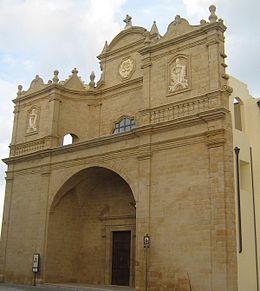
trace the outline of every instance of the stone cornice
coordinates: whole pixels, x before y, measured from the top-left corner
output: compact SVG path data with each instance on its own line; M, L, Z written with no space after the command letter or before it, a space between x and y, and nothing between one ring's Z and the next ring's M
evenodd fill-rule
M44 99L48 97L51 102L51 94L58 94L60 98L56 97L57 100L62 101L62 99L72 99L76 101L80 101L93 102L98 101L98 98L102 95L110 94L112 91L115 95L119 90L124 91L131 90L133 86L141 86L143 81L142 76L137 78L133 79L122 82L119 84L105 88L97 88L93 90L76 90L65 88L62 85L52 84L40 90L20 97L13 100L14 103L17 104L31 100L33 98L37 97L40 99Z
M191 40L192 40L201 36L205 36L205 43L207 40L207 33L213 30L217 30L223 32L224 32L226 28L223 23L219 22L215 22L217 23L207 24L203 26L199 26L198 29L190 32L185 33L168 40L164 41L163 38L158 42L155 44L148 46L145 47L139 50L139 54L143 55L161 50L170 46L172 46L183 43L186 44Z

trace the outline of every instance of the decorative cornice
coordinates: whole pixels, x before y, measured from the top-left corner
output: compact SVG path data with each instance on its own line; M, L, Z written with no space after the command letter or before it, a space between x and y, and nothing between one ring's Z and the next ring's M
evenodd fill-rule
M165 41L163 38L159 41L158 42L147 47L144 47L139 50L140 55L146 55L144 54L155 52L162 49L175 45L182 43L186 43L191 40L200 36L204 36L205 38L204 42L205 41L206 42L208 37L207 33L213 30L219 30L223 32L224 32L226 28L222 23L219 22L213 23L197 27L199 28L193 31L182 34L171 39ZM217 39L219 39L219 35Z

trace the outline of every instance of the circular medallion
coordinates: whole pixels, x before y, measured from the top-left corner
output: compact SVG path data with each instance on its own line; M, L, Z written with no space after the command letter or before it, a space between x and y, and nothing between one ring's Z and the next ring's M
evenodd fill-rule
M132 73L134 69L134 60L130 57L126 59L121 62L119 66L119 75L124 79L129 78Z

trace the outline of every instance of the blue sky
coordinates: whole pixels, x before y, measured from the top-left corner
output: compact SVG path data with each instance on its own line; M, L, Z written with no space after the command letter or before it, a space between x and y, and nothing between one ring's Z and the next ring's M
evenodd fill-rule
M162 35L166 32L167 27L178 13L192 24L198 24L201 19L208 19L209 13L208 7L212 4L216 4L218 17L223 19L225 24L228 28L226 34L227 72L247 84L252 95L260 98L260 38L259 34L260 24L260 0L217 0L213 2L205 0L109 0L0 0L0 99L1 103L0 110L0 158L8 157L8 146L10 142L13 117L13 105L11 100L15 98L18 84L27 89L32 79L38 74L43 78L45 82L52 78L54 69L59 69L59 79L65 79L75 66L83 80L88 82L92 70L99 76L99 66L96 57L101 51L106 40L110 42L114 36L124 28L123 20L126 14L131 14L133 25L142 26L150 30L152 24L155 19L159 30ZM5 165L0 162L0 218L2 215L1 210L3 206Z

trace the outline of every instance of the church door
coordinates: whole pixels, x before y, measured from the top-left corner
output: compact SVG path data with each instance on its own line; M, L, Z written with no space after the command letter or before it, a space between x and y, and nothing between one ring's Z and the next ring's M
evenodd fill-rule
M129 231L114 231L113 234L112 260L112 285L114 285L129 286L130 272L130 258L131 236L131 232Z

